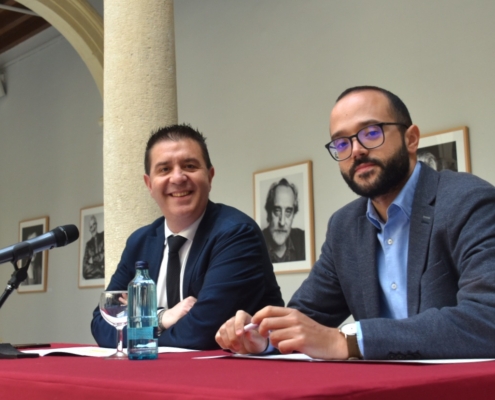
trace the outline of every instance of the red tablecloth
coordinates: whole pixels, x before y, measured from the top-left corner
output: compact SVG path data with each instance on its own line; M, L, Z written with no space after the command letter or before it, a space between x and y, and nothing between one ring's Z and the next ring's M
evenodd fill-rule
M336 398L399 400L424 398L483 399L495 397L495 362L441 365L347 363L332 363L254 360L223 358L197 360L192 357L225 354L220 351L206 352L160 354L158 360L148 361L114 361L97 358L70 356L48 356L32 359L0 360L0 399L37 399L89 400L156 399L296 399L309 398L313 399Z

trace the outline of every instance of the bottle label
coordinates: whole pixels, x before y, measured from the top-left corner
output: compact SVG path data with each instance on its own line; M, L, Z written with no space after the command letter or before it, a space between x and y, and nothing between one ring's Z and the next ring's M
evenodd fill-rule
M142 339L146 340L157 339L158 337L157 332L157 328L152 326L148 327L136 328L132 328L128 327L127 330L127 336L128 340L142 340Z

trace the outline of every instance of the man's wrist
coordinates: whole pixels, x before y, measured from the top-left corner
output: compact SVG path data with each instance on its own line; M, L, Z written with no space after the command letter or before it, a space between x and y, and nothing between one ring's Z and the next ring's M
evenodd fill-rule
M164 309L160 309L157 314L158 326L158 332L159 336L164 330L165 332L166 328L163 324L162 322L163 314L164 314L166 310Z
M363 356L358 345L356 325L355 323L351 323L342 326L339 331L344 337L346 341L348 353L348 359L362 359Z

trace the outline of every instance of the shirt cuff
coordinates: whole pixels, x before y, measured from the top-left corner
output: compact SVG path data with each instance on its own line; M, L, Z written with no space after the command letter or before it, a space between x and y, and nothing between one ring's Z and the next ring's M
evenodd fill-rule
M273 346L269 340L268 341L268 345L266 349L262 352L258 354L263 355L265 355L273 353L276 349L278 352L278 349L277 349Z
M359 321L357 321L355 322L356 326L356 333L358 344L359 349L363 358L365 358L364 347L364 343L362 331L361 326Z

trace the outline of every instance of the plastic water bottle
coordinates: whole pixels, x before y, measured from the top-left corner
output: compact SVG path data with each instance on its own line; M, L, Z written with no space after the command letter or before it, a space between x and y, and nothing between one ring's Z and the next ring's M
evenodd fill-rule
M139 261L135 263L136 270L136 274L134 278L128 285L128 314L127 337L127 344L128 358L131 360L143 360L156 359L158 356L158 334L157 303L156 286L153 280L149 277L148 264L146 261Z

